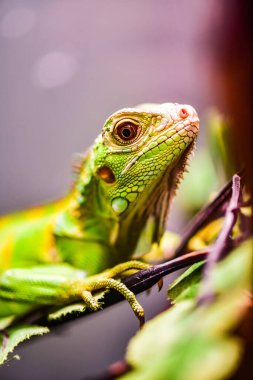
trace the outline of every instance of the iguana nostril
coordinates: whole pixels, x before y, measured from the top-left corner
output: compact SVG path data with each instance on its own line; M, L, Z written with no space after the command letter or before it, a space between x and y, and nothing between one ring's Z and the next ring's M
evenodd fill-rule
M185 109L187 108L181 108L179 112L180 117L183 118L187 118L185 117L189 116L189 112Z

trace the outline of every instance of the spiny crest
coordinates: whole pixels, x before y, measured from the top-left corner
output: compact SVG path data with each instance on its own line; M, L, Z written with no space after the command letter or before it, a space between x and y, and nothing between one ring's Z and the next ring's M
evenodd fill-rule
M80 175L86 161L86 160L89 150L83 153L75 153L73 154L72 163L72 183L71 187L72 189L75 185Z

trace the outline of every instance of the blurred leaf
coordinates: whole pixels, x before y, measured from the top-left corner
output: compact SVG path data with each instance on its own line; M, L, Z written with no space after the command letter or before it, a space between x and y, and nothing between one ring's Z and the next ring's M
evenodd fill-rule
M7 327L11 325L15 318L15 316L13 315L9 315L11 316L5 317L0 319L0 331L7 328Z
M209 153L205 148L197 150L190 164L191 171L190 176L187 172L184 176L184 180L180 186L177 196L176 201L180 203L180 205L189 212L193 213L200 209L210 198L210 192L213 192L217 190L219 186L219 183L213 162Z
M177 234L168 230L164 232L164 233L159 244L155 243L152 244L152 248L151 249L147 254L143 255L142 256L142 260L149 262L159 261L160 260L166 258L166 259L173 258L174 256L175 251L180 242L180 235Z
M234 338L229 338L220 334L215 334L215 327L217 331L219 328L214 325L226 325L227 319L231 318L230 312L239 306L235 302L227 309L227 299L223 299L224 305L223 314L219 315L220 320L212 317L208 320L214 323L209 325L204 323L207 315L216 312L210 307L205 307L195 310L193 301L185 301L181 302L170 310L164 313L147 324L143 329L130 343L127 354L127 360L130 365L134 367L134 371L123 377L125 379L157 379L161 380L170 378L174 380L208 380L221 379L228 375L236 366L241 352L240 343ZM219 308L219 304L215 307Z
M191 214L193 214L198 210L212 197L212 193L217 191L218 188L233 175L236 170L236 165L234 155L231 151L232 142L231 141L229 121L216 109L214 108L208 111L204 123L206 128L205 145L206 146L198 148L190 164L191 171L190 175L185 174L183 183L180 186L176 200L187 211Z
M231 331L237 326L246 309L248 300L245 290L250 288L251 278L252 242L248 241L235 250L224 260L217 265L213 279L215 288L220 293L213 303L197 304L195 298L188 299L196 296L197 285L200 277L200 266L195 265L190 268L177 280L170 286L170 294L177 303L173 307L146 324L142 330L130 341L126 358L133 370L125 375L123 379L143 379L147 380L152 379L164 380L169 378L175 380L213 380L224 379L234 371L238 364L242 350L240 340L232 336Z
M213 281L214 291L221 293L237 287L242 288L247 288L249 285L249 280L252 274L252 266L251 262L252 248L252 241L250 240L245 243L236 249L228 256L217 265L213 274ZM196 297L200 283L202 262L194 264L172 283L169 287L168 293L170 301L177 302L184 299ZM241 270L237 269L241 267Z
M208 246L212 244L213 244L220 232L224 223L224 217L220 217L210 222L195 233L190 239L188 243L187 248L191 251L199 250L200 249L204 249Z
M28 339L33 336L37 335L41 335L49 332L49 329L46 327L39 326L19 325L6 330L3 332L1 332L0 339L0 366L5 361L10 353L13 352L14 348L20 343Z
M195 297L198 289L202 271L204 261L202 261L193 265L180 276L169 286L168 293L169 298L171 302L175 303L181 300L190 298L191 299Z
M208 111L208 143L210 152L216 169L219 173L219 175L223 175L225 180L229 179L233 174L236 170L234 155L230 148L233 146L231 139L230 129L229 122L217 109L214 108Z

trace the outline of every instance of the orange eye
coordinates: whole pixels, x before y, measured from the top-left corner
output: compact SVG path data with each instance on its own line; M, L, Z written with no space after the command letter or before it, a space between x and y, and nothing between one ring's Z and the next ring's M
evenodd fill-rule
M121 142L124 143L130 142L136 139L138 136L140 132L140 129L141 127L133 122L129 121L126 121L122 122L117 124L119 125L116 125L115 132L115 138Z

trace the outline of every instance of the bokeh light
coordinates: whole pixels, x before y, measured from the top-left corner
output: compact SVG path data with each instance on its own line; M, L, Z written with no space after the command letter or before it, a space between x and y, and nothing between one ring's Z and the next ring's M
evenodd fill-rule
M51 88L61 86L67 83L72 77L75 73L78 66L77 61L74 56L67 53L58 51L54 51L43 56L36 62L33 74L33 80L36 85L46 88Z

